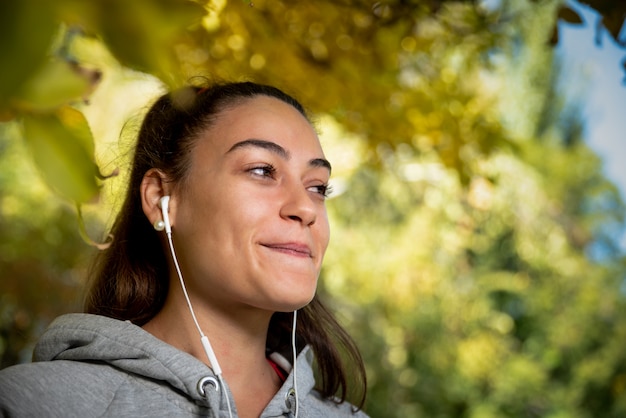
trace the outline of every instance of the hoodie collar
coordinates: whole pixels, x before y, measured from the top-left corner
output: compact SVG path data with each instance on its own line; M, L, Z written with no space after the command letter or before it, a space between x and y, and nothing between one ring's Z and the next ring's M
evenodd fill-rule
M196 403L220 410L226 410L225 402L221 402L222 397L216 385L216 376L209 367L194 357L158 339L140 327L129 322L91 314L67 314L56 319L45 332L36 346L33 357L34 361L70 360L75 361L95 361L107 363L124 371L167 383L170 386L185 393ZM281 388L267 406L262 416L279 416L295 410L295 389L293 369ZM297 381L298 397L301 401L313 389L315 382L311 366L314 353L307 347L297 356ZM235 405L227 385L225 389L233 405Z

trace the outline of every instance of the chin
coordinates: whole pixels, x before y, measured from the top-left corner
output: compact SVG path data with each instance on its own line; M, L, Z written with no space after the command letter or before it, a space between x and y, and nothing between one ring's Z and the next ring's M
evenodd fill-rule
M280 281L272 288L272 294L268 295L272 300L277 308L276 311L289 312L302 308L310 303L316 294L317 286L317 276L306 275L305 277L292 275L288 280Z
M314 292L305 296L286 298L281 301L277 301L274 311L279 312L292 312L303 308L309 304L313 299L316 293Z

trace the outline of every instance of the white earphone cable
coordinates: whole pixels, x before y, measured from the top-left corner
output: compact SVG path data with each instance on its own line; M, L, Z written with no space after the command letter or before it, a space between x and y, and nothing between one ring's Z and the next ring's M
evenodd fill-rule
M299 406L298 395L297 372L297 364L296 357L297 355L296 338L297 310L294 310L293 313L292 336L292 342L293 364L292 368L293 370L294 392L295 398L295 407L294 418L298 418L298 410Z
M209 340L207 336L203 332L198 322L189 297L182 275L175 252L172 239L172 233L170 229L166 233L170 250L175 267L181 286L182 290L195 325L201 337L201 341L205 352L209 360L210 364L220 383L226 402L230 418L233 418L230 400L225 390L225 384L222 376L222 372Z
M173 244L171 232L167 232L167 236L170 249L173 260L181 286L182 290L191 314L193 320L198 331L203 338L204 334L201 329L198 322L194 311L189 298L179 265L174 249Z

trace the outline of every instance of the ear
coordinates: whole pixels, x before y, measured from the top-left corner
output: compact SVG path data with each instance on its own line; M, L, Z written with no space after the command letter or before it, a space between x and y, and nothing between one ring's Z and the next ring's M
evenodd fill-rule
M161 170L153 168L146 172L140 186L140 192L143 212L152 225L158 220L162 220L163 216L159 204L161 197L172 194L173 188L172 184Z

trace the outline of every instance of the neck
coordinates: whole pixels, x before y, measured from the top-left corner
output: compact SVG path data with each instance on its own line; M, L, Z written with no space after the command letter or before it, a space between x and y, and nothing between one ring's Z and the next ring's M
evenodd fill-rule
M236 358L235 364L247 359L256 361L260 357L264 359L267 333L272 312L257 310L259 309L242 308L238 310L232 309L227 312L207 305L192 297L191 301L199 325L202 331L209 339L225 375L229 358ZM188 306L181 292L176 289L171 290L162 310L151 320L143 328L169 344L196 357L203 362L209 364L200 340L200 334L193 320Z
M191 300L196 317L203 332L209 339L221 368L223 377L227 382L233 394L240 416L259 416L262 410L280 387L280 380L266 360L265 354L267 334L272 312L249 308L233 309L226 311L217 309L192 298ZM160 339L182 351L187 352L206 364L210 364L201 342L201 338L182 293L178 287L171 287L163 309L150 321L144 325L144 329ZM262 395L251 402L244 394L255 393Z

